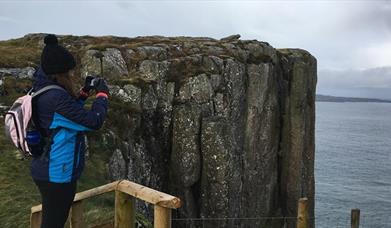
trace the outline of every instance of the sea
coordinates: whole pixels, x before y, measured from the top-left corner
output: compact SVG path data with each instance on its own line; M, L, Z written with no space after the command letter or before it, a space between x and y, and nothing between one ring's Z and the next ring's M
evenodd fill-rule
M345 227L350 227L350 214L352 209L356 208L360 209L360 228L391 228L391 103L350 103L316 102L316 144L315 167L316 193L315 210L316 228Z

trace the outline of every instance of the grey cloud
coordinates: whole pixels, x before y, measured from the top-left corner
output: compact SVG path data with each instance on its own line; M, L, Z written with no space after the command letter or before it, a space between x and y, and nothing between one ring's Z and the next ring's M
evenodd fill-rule
M47 32L60 34L136 36L149 35L180 36L207 36L215 38L219 38L232 34L241 34L243 39L256 39L266 41L278 48L292 47L305 49L311 52L318 60L319 70L330 69L369 68L382 65L391 66L387 61L388 57L387 51L391 38L390 26L391 20L391 1L119 1L15 1L4 2L0 1L0 17L19 21L14 24L0 19L1 30L0 40L19 37L31 32ZM347 89L351 85L357 86L352 79L341 80L342 76L332 71L327 74L320 72L319 77L319 89L336 87L329 85L334 80L347 86L341 87ZM377 76L370 79L360 76L361 86L369 85L373 88L376 77L383 78L383 76ZM358 73L346 70L348 75L362 75Z
M373 43L378 42L382 42L386 39L391 39L391 1L365 1L360 4L360 7L356 7L351 13L346 16L344 21L341 21L340 25L336 27L339 31L352 36L356 36L358 40L366 41L370 41Z
M391 31L391 3L390 1L387 1L383 2L371 2L366 11L363 12L360 16L361 20L358 26L360 26L360 24L366 25L372 27L383 27L383 26L389 30L387 31Z

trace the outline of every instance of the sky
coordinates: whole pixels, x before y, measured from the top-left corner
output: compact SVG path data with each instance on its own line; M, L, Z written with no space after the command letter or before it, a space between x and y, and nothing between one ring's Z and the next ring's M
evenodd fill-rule
M301 48L307 50L318 59L318 93L327 95L382 98L391 99L391 0L362 1L358 0L344 1L322 1L318 0L284 1L238 1L208 0L191 1L187 0L177 1L162 0L158 1L92 0L50 0L37 1L17 0L0 0L0 40L4 40L21 37L29 33L47 33L81 35L110 35L131 37L149 35L178 36L206 36L218 39L233 34L240 34L242 39L255 39L268 42L276 48Z

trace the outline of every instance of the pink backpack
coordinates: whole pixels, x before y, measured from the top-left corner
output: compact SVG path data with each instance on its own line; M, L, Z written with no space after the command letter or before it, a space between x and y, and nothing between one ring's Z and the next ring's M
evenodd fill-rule
M56 85L49 85L35 92L28 92L27 95L18 98L13 104L10 109L5 116L5 134L11 141L20 151L22 156L25 157L31 155L31 151L28 144L26 140L27 134L28 129L34 125L31 120L32 114L32 99L37 96L49 90L56 89L65 90L61 87Z

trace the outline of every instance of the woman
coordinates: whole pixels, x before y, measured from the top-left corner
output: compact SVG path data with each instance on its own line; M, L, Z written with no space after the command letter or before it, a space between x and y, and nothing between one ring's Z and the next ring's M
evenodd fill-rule
M34 75L35 79L33 87L35 92L49 85L57 85L61 87L44 92L33 99L33 119L35 126L41 134L40 144L32 149L33 159L31 165L31 175L41 194L42 200L42 223L41 228L63 228L65 223L76 192L76 183L82 172L84 165L84 155L85 149L84 132L99 129L106 118L109 89L103 79L98 79L94 86L90 86L91 77L87 77L86 82L79 95L75 94L72 81L73 71L76 65L75 60L71 53L59 44L55 35L47 35L44 40L45 44L41 57L41 67ZM91 89L96 89L96 98L90 111L83 109L83 103L87 98Z

